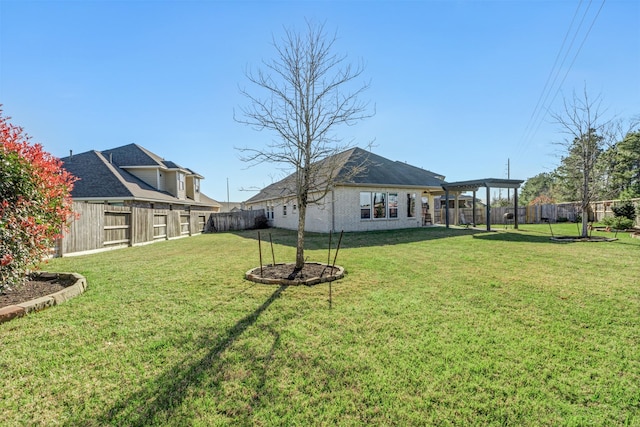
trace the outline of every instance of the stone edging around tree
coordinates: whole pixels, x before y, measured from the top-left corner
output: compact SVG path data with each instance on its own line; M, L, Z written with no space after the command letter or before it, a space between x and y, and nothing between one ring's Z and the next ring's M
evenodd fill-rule
M15 305L11 305L0 309L0 323L6 322L15 318L24 316L29 313L42 310L62 303L70 299L83 293L87 287L87 282L85 277L76 273L52 273L42 272L39 276L45 278L59 277L63 279L75 279L75 283L55 293L26 302Z

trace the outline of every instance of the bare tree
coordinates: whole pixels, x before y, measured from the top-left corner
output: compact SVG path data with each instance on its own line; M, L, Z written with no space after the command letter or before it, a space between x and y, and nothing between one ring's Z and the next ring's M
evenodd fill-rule
M598 158L609 142L609 138L613 135L613 119L603 119L602 101L600 95L593 99L589 98L586 87L581 98L574 92L572 99L568 101L565 98L563 111L551 115L560 128L561 132L567 136L564 142L560 143L566 150L567 155L562 158L562 163L558 170L568 178L567 183L573 182L576 187L576 193L579 197L582 220L581 237L588 237L589 206L597 192L599 183L597 178L598 164Z
M256 94L241 88L241 92L250 102L248 106L241 109L242 117L235 120L259 130L273 131L276 138L265 147L255 148L240 148L243 160L253 165L266 162L284 165L286 170L293 171L290 183L299 211L297 235L296 270L304 267L304 230L307 206L322 201L337 177L338 163L329 164L328 159L352 146L336 135L336 128L342 125L352 125L361 120L371 116L368 104L357 99L370 86L367 82L356 84L365 69L361 63L355 66L345 63L346 55L336 55L332 51L337 36L328 38L324 30L324 25L317 25L307 22L307 33L301 33L285 28L283 39L273 40L277 58L263 62L264 69L246 72L247 79L258 89Z

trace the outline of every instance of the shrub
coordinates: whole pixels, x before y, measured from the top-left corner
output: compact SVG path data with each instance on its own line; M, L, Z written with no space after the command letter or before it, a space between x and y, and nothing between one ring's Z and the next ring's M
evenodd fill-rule
M269 228L267 217L264 215L260 215L255 218L254 225L254 229L264 229Z
M636 209L631 201L625 201L611 208L613 212L615 217L622 217L627 218L633 221L636 217Z
M616 217L606 217L602 219L602 223L607 226L616 229L621 230L625 230L633 227L634 221L630 219L623 216Z
M42 260L60 235L71 213L70 191L76 178L63 169L61 161L43 150L41 144L30 144L30 137L23 133L23 129L8 122L0 110L0 201L0 270L0 292L6 287L18 285L26 278L29 268Z

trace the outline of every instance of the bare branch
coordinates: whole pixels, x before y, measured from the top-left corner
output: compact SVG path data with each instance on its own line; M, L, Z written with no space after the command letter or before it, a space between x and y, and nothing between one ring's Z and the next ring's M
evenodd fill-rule
M307 204L321 201L333 186L341 170L338 163L332 164L327 159L351 147L351 143L345 143L337 132L342 125L349 126L373 115L369 110L369 103L360 101L360 97L369 87L369 82L357 83L364 73L364 65L360 62L354 66L346 62L347 56L333 53L336 34L328 38L323 24L317 25L306 21L306 32L302 33L286 28L281 39L271 38L276 54L275 59L262 62L263 68L245 71L245 75L256 94L242 87L239 92L249 100L247 107L241 107L239 117L234 114L234 120L260 131L266 130L276 138L265 146L257 148L248 147L238 148L244 161L252 165L266 162L283 164L293 172L283 185L291 186L291 194L295 194L299 209L297 266L303 262L304 223Z

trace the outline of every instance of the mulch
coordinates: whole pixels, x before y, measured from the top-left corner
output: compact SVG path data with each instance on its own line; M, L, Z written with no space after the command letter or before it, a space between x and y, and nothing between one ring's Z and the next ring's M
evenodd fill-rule
M67 279L55 277L45 279L36 277L32 280L26 281L23 285L15 286L10 289L6 289L0 293L0 308L25 302L52 294L61 290L75 283L75 279L71 278Z
M275 279L305 279L315 277L330 276L339 270L333 267L314 263L306 263L302 270L295 270L295 264L286 264L266 265L262 267L262 274L260 274L260 268L254 269L254 274L259 275L264 278Z

